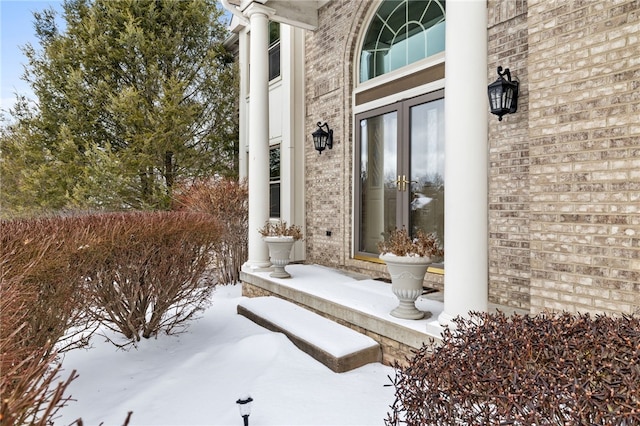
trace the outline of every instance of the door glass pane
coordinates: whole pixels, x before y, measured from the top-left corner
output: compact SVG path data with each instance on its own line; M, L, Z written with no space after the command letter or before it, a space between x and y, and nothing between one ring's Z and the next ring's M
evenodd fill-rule
M361 233L360 231L359 251L373 253L377 253L377 243L381 240L383 232L396 226L396 211L398 194L396 181L397 177L397 140L398 136L397 119L397 111L361 120L360 161Z
M413 235L419 228L428 233L435 232L443 244L444 242L444 111L444 99L434 101L411 107L410 114L411 185L409 219L410 229Z

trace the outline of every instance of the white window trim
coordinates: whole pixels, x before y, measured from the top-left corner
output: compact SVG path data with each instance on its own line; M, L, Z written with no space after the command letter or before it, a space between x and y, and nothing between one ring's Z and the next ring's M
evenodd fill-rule
M401 92L363 104L355 105L355 99L357 94L376 87L402 78L419 71L441 64L445 62L445 57L444 52L442 52L430 57L409 65L393 72L387 73L363 83L357 85L354 89L352 97L352 107L353 115L373 109L408 98L444 88L444 79L439 80Z

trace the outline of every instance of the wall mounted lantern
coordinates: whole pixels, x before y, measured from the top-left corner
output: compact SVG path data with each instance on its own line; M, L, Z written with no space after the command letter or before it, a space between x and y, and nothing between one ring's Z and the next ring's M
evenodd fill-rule
M491 111L492 114L498 115L500 122L503 115L513 113L517 111L517 103L519 83L518 81L512 81L509 68L506 68L503 73L503 69L500 65L497 69L498 79L488 86L488 94ZM506 80L504 77L506 74Z
M251 412L251 402L254 400L249 396L239 398L236 402L239 408L240 414L243 418L244 426L249 426L249 416Z
M315 149L319 152L319 156L326 148L332 149L333 141L333 130L329 128L328 123L321 124L321 122L317 122L318 129L312 133L312 135ZM325 131L323 127L327 129Z

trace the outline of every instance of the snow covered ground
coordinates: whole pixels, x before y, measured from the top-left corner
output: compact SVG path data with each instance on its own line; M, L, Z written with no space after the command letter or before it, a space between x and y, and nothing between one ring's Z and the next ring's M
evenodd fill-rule
M394 374L393 369L376 362L346 373L335 373L295 347L284 335L271 332L236 314L236 307L242 296L240 285L217 287L211 307L198 319L192 322L186 333L142 341L138 346L127 351L120 350L99 336L94 337L92 349L72 351L66 354L63 364L66 374L75 368L80 376L70 386L67 393L76 399L61 411L55 425L69 425L82 416L85 425L121 425L129 411L134 411L129 425L243 425L235 400L247 394L254 400L249 421L250 426L273 425L381 425L394 398L394 390L388 377Z

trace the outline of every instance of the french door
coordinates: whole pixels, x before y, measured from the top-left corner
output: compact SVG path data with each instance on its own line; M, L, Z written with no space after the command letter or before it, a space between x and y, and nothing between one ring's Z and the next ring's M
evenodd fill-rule
M377 245L384 233L395 228L406 227L413 236L419 228L426 232L435 232L444 243L444 104L443 91L438 91L356 115L356 153L360 180L356 183L356 256L368 258L378 256Z

